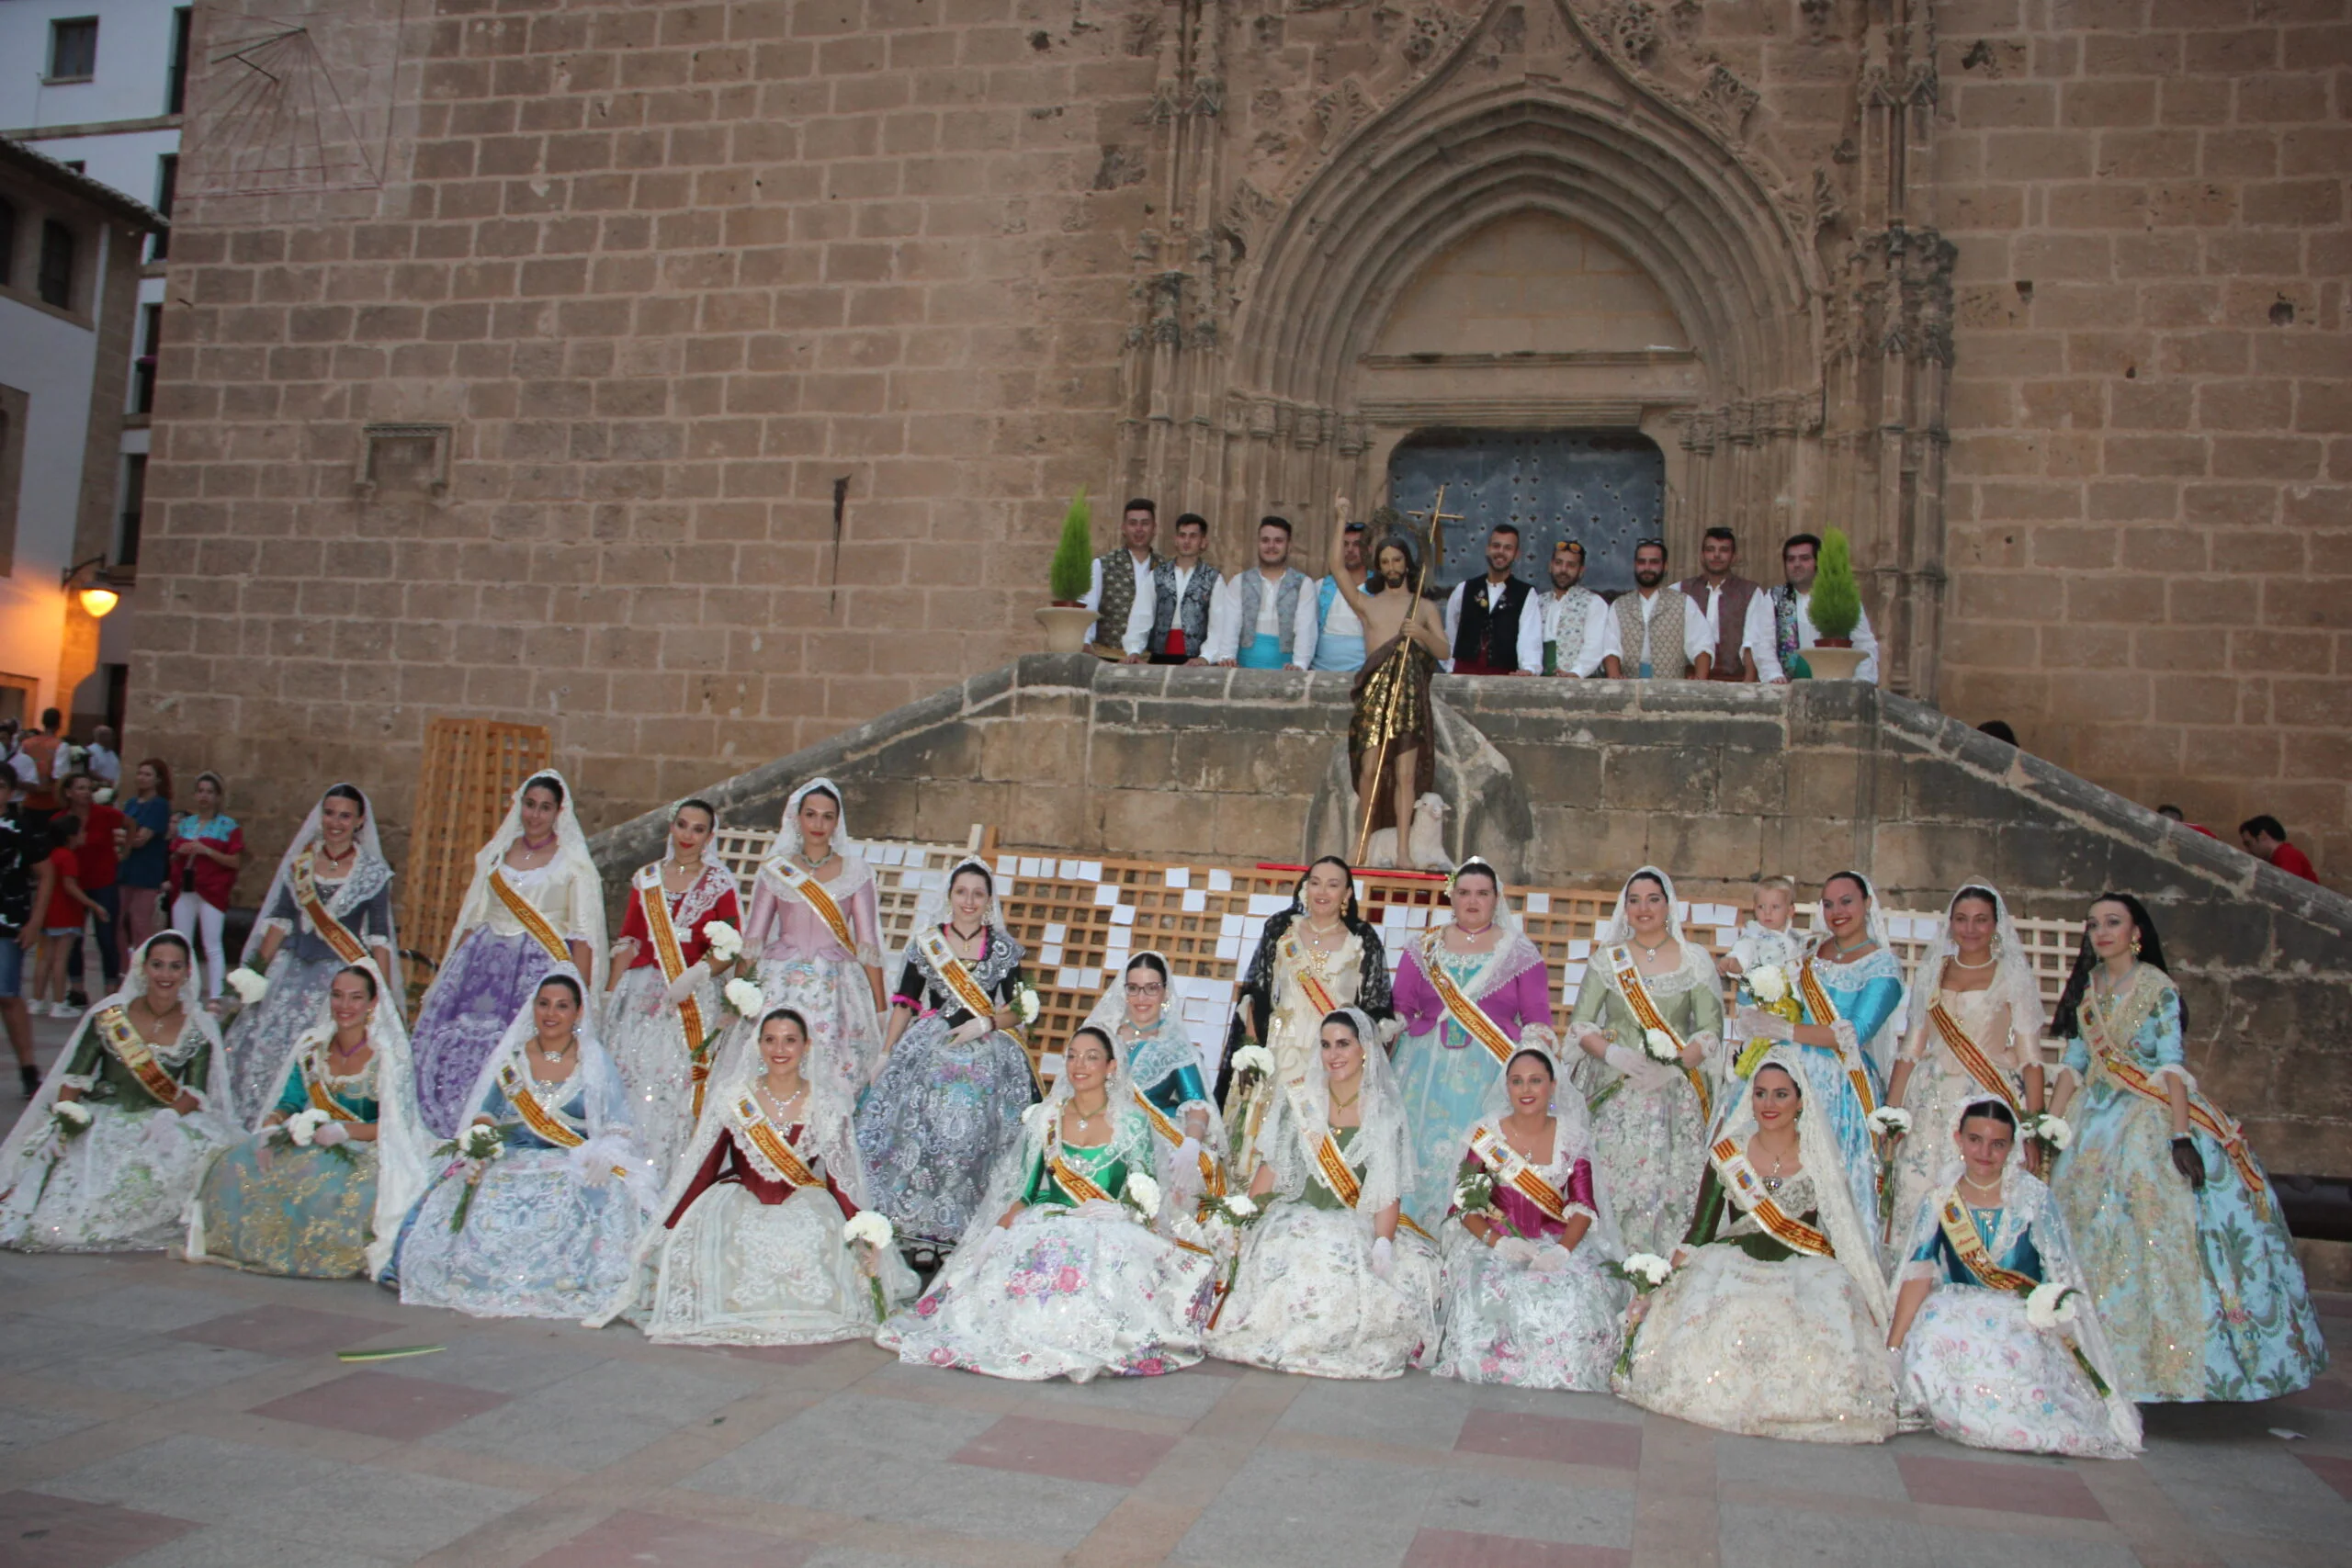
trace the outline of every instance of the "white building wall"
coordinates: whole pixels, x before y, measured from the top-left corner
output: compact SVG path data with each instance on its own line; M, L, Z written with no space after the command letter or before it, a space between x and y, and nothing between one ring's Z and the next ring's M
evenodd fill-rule
M7 130L153 118L167 113L174 6L166 0L0 0L0 127ZM97 17L99 25L95 78L87 83L50 85L44 79L50 59L51 25L54 20ZM126 188L126 193L146 201L153 193L142 188Z
M28 404L13 569L0 582L0 671L39 680L41 696L34 707L60 703L56 686L66 604L60 579L72 559L96 367L97 334L91 328L0 296L0 382L28 394ZM102 230L97 273L101 299L112 235Z

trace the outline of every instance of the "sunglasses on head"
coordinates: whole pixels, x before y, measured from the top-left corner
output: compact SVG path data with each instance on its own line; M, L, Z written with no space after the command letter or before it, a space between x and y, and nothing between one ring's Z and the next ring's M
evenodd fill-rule
M1663 550L1665 547L1665 542L1662 537L1642 537L1634 542L1636 549L1647 547L1655 547Z

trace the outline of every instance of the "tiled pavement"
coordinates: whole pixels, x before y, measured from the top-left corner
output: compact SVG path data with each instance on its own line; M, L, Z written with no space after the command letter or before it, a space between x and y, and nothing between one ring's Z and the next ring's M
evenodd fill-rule
M1599 1397L1476 1389L1417 1374L1388 1383L1334 1383L1209 1365L1159 1380L1029 1386L897 1364L867 1344L735 1353L651 1347L631 1330L471 1319L407 1307L371 1285L276 1280L148 1257L0 1258L0 1564L11 1568L345 1568L410 1562L560 1568L910 1568L918 1564L1411 1568L1780 1568L1795 1565L2332 1568L2352 1560L2352 1298L2325 1298L2322 1312L2345 1368L2305 1394L2265 1405L2152 1409L2149 1451L2137 1462L2065 1462L1980 1453L1917 1436L1881 1448L1842 1449L1717 1436ZM426 1345L437 1353L360 1367L338 1361L336 1349Z

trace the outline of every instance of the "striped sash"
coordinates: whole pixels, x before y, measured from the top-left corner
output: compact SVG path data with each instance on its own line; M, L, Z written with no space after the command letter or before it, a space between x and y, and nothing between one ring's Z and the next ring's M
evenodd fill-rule
M1668 1023L1647 990L1645 981L1628 945L1619 944L1610 949L1610 962L1622 993L1644 1031L1656 1029L1667 1034L1672 1042L1678 1055L1687 1043ZM1695 1093L1703 1119L1712 1117L1711 1097L1702 1073L1678 1060L1676 1064ZM1645 1042L1643 1055L1647 1055Z
M1799 968L1798 984L1801 996L1815 1023L1826 1027L1834 1026L1840 1017L1835 1005L1815 975L1814 954L1808 953ZM1846 1072L1866 1118L1877 1109L1865 1066L1860 1059L1847 1066Z
M1786 1213L1764 1185L1743 1150L1730 1137L1715 1142L1710 1152L1712 1162L1727 1190L1736 1191L1747 1200L1747 1210L1770 1235L1792 1249L1814 1257L1835 1258L1833 1245L1824 1233Z
M2025 1274L2000 1267L1991 1256L1968 1213L1956 1195L1946 1196L1938 1212L1942 1234L1965 1268L1984 1285L1994 1290L2022 1294L2031 1291L2041 1282Z
M566 944L540 912L505 880L501 870L493 867L488 877L489 889L523 928L542 948L552 960L560 964L570 964L571 956Z
M1928 1016L1942 1043L1973 1080L1987 1092L2000 1098L2014 1112L2022 1113L2022 1108L2007 1075L1999 1070L1943 1006L1939 997L1929 1006Z
M96 1011L91 1018L91 1027L97 1032L102 1047L122 1064L159 1104L175 1107L184 1089L157 1061L151 1046L130 1021L124 1008L113 1005Z
M652 940L655 955L665 982L674 984L687 966L670 913L659 863L641 868L633 880L641 910ZM710 1066L705 1052L706 1026L697 998L690 991L678 1001L677 1011L690 1066L693 1111L700 1117Z
M1566 1224L1567 1198L1541 1175L1535 1167L1516 1150L1495 1130L1483 1123L1475 1126L1469 1137L1469 1147L1498 1180L1504 1182L1539 1208L1551 1221Z
M814 875L792 864L786 857L779 856L766 863L787 890L797 896L826 923L842 947L854 955L857 949L845 912Z
M783 1131L767 1117L752 1094L745 1093L736 1104L736 1122L749 1142L781 1175L784 1180L796 1189L818 1186L821 1183L809 1163L801 1156Z
M2128 1059L2128 1043L2149 1010L2136 995L2128 1001L2101 1003L2095 993L2085 997L2080 1010L2086 1042L2109 1076L2123 1089L2168 1109L2170 1098L2161 1082ZM2267 1182L2253 1159L2242 1126L2209 1100L2199 1090L2188 1091L2191 1124L2216 1139L2261 1213L2267 1213ZM2161 987L2151 987L2149 996L2161 995Z
M345 964L359 964L367 957L367 949L360 940L331 912L320 894L312 867L315 845L305 847L294 861L289 874L289 886L298 906L315 931Z
M499 1085L523 1121L533 1133L550 1145L568 1149L580 1147L587 1142L585 1135L574 1128L566 1115L543 1104L530 1087L531 1080L519 1066L510 1060L499 1068ZM626 1179L629 1174L626 1167L616 1166L609 1168L616 1178Z
M1452 1019L1488 1051L1498 1066L1507 1065L1517 1045L1485 1010L1463 991L1441 961L1440 933L1434 930L1424 938L1419 957L1423 972Z

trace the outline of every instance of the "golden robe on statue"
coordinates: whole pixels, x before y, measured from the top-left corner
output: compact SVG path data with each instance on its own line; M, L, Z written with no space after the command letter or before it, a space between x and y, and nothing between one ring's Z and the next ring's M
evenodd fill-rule
M1433 787L1436 752L1430 684L1437 661L1426 648L1399 634L1368 654L1352 690L1353 709L1349 736L1351 773L1361 782L1365 757L1378 753L1385 739L1388 744L1367 833L1386 827L1398 828L1400 849L1411 825L1396 821L1395 792L1388 784L1396 759L1409 750L1418 750L1417 773L1412 794L1416 801ZM1397 646L1400 639L1406 644L1400 658Z

